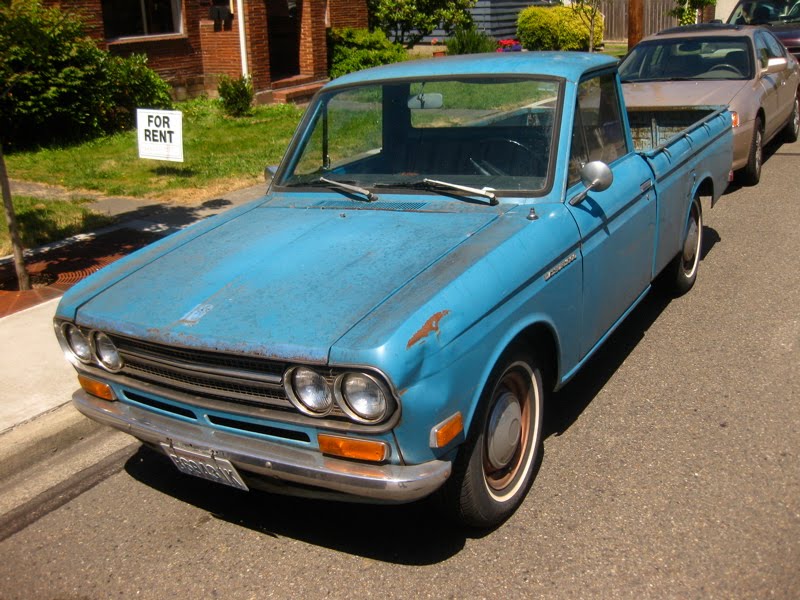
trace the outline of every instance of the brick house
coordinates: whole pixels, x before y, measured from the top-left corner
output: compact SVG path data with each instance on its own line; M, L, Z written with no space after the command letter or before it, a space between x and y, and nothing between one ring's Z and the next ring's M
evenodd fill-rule
M219 76L223 74L235 77L248 72L252 78L259 102L295 100L310 96L327 78L326 30L330 27L367 27L367 0L49 0L48 4L58 6L64 10L80 12L84 17L88 34L111 53L125 56L134 53L147 54L149 66L170 82L178 99L215 92Z

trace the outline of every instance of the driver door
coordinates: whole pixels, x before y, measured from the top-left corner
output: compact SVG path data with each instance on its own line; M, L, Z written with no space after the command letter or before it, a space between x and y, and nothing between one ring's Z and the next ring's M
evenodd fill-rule
M613 176L613 184L603 192L591 191L584 200L574 206L567 204L580 230L583 264L582 355L586 354L615 324L648 288L651 280L655 242L656 204L653 188L653 175L645 160L631 150L623 128L619 87L613 72L580 82L573 125L567 196L568 201L586 188L580 180L580 169L588 161L601 160L610 166Z

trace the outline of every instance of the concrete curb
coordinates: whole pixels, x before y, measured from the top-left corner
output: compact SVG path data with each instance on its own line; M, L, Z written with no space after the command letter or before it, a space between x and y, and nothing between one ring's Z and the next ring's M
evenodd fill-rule
M105 427L85 417L74 408L70 401L58 407L16 426L0 434L0 481L20 472L62 449L71 445Z

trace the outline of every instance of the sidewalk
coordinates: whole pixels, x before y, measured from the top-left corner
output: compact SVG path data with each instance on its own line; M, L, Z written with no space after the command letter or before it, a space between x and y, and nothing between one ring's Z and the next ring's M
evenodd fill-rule
M46 449L36 447L38 439L48 445L65 446L90 432L93 424L68 405L74 390L78 387L74 368L64 359L53 332L52 319L59 299L65 290L93 272L143 246L195 222L262 196L266 185L261 184L228 193L192 206L156 203L129 198L97 197L90 207L96 211L119 217L118 224L106 229L26 252L26 266L40 286L30 291L0 291L0 456L0 480L8 473L9 465L17 465L20 452L31 456ZM14 276L14 263L8 257L0 259L0 278ZM25 184L25 195L33 195L37 192L35 184ZM53 190L41 185L37 190L53 198ZM20 184L14 181L12 190Z

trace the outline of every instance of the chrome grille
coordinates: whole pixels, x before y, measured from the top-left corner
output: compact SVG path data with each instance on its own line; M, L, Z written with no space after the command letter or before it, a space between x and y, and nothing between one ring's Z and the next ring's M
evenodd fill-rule
M286 409L293 408L283 389L282 380L285 364L267 359L208 351L179 348L116 336L111 337L126 362L121 374L138 381L208 399L257 406Z

